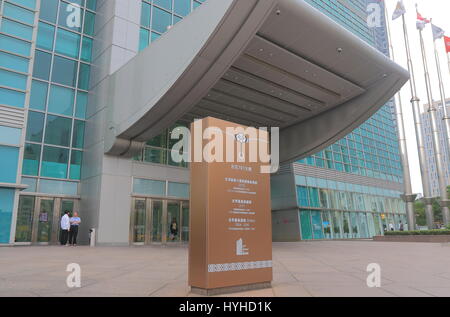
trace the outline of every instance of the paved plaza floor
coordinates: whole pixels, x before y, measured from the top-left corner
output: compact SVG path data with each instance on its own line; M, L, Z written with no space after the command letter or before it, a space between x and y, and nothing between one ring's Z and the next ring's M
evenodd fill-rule
M271 289L260 290L235 294L231 296L349 296L353 297L366 296L450 296L450 244L414 243L398 243L363 241L316 241L318 242L273 243L274 277ZM34 247L0 247L0 296L192 296L187 285L187 248L170 246L132 247L100 247L92 248L81 246L73 247L50 246L46 247L32 246ZM67 288L66 279L69 273L66 269L68 263L78 263L81 268L81 288ZM368 288L366 281L369 274L366 270L369 263L378 263L381 267L381 288Z

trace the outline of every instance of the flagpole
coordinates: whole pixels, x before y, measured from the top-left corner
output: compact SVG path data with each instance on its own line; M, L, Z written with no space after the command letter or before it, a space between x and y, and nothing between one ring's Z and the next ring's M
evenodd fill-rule
M443 109L443 122L445 126L446 131L447 145L450 152L450 118L447 109L445 92L442 75L440 63L439 53L437 48L436 41L436 40L433 33L433 39L435 58L437 72L439 83L441 102Z
M424 69L427 93L429 109L428 110L431 120L432 136L435 155L436 167L438 178L441 199L441 203L443 218L444 225L449 224L449 214L447 194L447 188L445 180L444 156L441 148L439 128L438 127L437 110L435 106L432 93L431 82L429 74L427 59L423 37L422 28L419 28L420 42ZM416 5L416 11L417 9L417 3Z
M404 122L402 100L400 90L396 95L397 101L394 100L395 109L397 122L400 156L403 168L404 195L402 197L406 204L406 209L409 229L414 230L416 222L414 208L414 203L417 195L413 194L412 189L411 178L406 136ZM388 35L388 43L389 43L391 59L395 62L395 54L391 34L388 10L386 5L384 2L386 26Z
M411 57L409 38L404 14L402 14L403 28L408 69L410 74L410 87L412 96L411 101L413 112L417 146L418 148L420 169L421 173L423 190L426 214L426 220L429 229L432 229L434 225L434 215L433 210L430 185L428 175L428 171L425 147L424 142L420 112L420 100L417 95L417 90L416 86L414 69ZM409 229L416 229L414 227Z

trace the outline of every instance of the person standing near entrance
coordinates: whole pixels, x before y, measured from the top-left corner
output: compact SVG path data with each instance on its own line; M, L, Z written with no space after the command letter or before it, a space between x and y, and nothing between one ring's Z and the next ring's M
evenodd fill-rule
M69 245L76 246L77 242L78 229L81 222L81 220L77 212L74 212L73 216L70 219L70 224L69 241Z
M170 227L170 237L172 241L176 240L178 235L178 226L177 221L175 217L173 217Z
M60 241L61 245L65 245L67 244L70 227L70 222L69 211L66 210L64 213L63 217L61 219L60 224L61 230Z

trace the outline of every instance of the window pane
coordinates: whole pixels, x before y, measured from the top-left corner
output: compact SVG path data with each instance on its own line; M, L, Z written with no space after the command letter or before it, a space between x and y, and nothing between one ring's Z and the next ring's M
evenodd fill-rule
M48 115L47 120L45 138L45 143L63 146L70 146L70 141L72 120L67 118L60 117L51 115Z
M159 181L146 179L142 179L136 178L135 180L134 178L133 188L133 192L139 194L148 195L161 196L165 196L166 186L166 182L164 181Z
M22 130L21 129L4 126L0 125L0 143L19 146L20 143Z
M48 112L50 112L65 115L72 116L73 112L74 98L74 90L72 89L54 85L51 85L49 100L48 107Z
M19 153L19 149L16 147L0 146L0 156L2 163L0 170L0 183L16 183L18 159Z
M174 0L174 10L176 14L183 16L185 16L189 14L191 10L191 0Z
M90 71L90 66L86 64L82 63L80 63L79 79L78 84L78 88L82 89L87 90L89 89Z
M33 76L40 79L47 80L49 79L50 70L51 62L51 54L46 53L42 51L36 50L35 53L35 59L34 63Z
M4 3L3 14L3 15L29 24L32 25L34 24L34 12L31 11L11 4L9 3Z
M86 11L84 27L84 32L85 34L93 36L94 34L95 15L94 13Z
M96 10L97 0L87 0L86 2L86 6L89 10L90 9L94 11Z
M78 193L78 182L61 181L45 179L41 179L40 181L39 188L39 192L42 193L47 193L53 195L57 194L62 195L77 195Z
M29 60L15 55L9 54L5 52L0 52L0 67L3 67L15 70L22 72L28 72L29 62Z
M38 142L42 142L44 123L45 115L42 113L31 111L29 111L28 115L27 126L26 139L27 141Z
M140 24L149 28L150 26L151 8L150 4L143 2L142 1L141 18Z
M82 156L83 152L81 151L72 150L70 168L70 179L76 180L80 180L81 176L81 174Z
M83 121L75 120L74 125L73 139L72 143L72 147L79 148L83 148L84 144L84 138L85 126L85 122Z
M53 47L54 35L55 28L51 25L46 23L40 22L39 23L37 41L36 47L48 50L52 51Z
M24 157L22 169L22 173L25 175L36 176L38 176L40 158L41 146L36 144L26 144L25 146L24 153Z
M16 22L7 19L3 19L0 30L5 33L21 38L31 41L32 39L33 28L29 26Z
M20 55L29 56L30 52L31 44L28 42L21 40L8 36L1 34L0 35L0 49L12 52Z
M153 29L161 33L162 33L166 32L168 28L172 23L172 15L169 13L165 11L155 7L153 8L152 27Z
M69 56L69 57L78 58L80 46L80 35L73 32L68 31L59 28L57 32L57 36L56 45L55 51L58 53Z
M81 58L82 60L87 62L91 62L92 56L93 39L87 37L83 37L82 45Z
M57 10L58 6L58 0L45 0L45 5L41 5L40 12L40 19L46 20L50 22L56 23Z
M88 99L88 94L84 92L78 91L77 95L76 108L75 116L78 118L85 119L86 117L86 111Z
M3 86L8 86L17 89L25 90L26 88L26 84L27 76L9 71L3 70L0 69L0 85Z
M25 97L25 93L3 88L0 88L0 104L9 105L11 106L23 108L24 107Z
M44 111L46 107L47 96L48 84L44 82L33 80L32 83L30 101L30 105L29 105L31 109L42 110Z
M189 198L189 184L179 183L169 182L168 185L168 196L174 197L185 198Z
M163 8L170 10L172 10L172 0L154 0L154 4L155 4Z
M23 6L31 9L35 9L36 5L36 0L14 0L10 2L13 2L19 4Z
M70 4L64 2L60 2L60 5L58 23L59 25L76 31L81 32L81 28L83 15L83 10L78 6Z
M60 148L45 146L43 152L42 167L41 176L47 177L60 178L67 178L68 154L69 150Z
M147 30L143 28L141 28L140 31L139 47L139 51L140 51L147 47L149 43L149 37L150 31Z
M76 83L77 66L78 62L64 58L63 57L55 56L54 58L52 76L52 81L65 85L74 87Z

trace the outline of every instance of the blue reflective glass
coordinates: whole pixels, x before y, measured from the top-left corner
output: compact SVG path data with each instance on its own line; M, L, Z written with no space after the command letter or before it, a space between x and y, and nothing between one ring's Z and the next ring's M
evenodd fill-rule
M3 14L5 16L10 17L15 19L29 24L32 25L34 24L34 12L31 11L9 3L4 3Z
M36 144L25 144L24 153L24 158L22 164L22 174L25 175L34 176L38 176L40 158L41 146Z
M45 137L45 143L50 144L69 147L70 141L72 124L72 120L68 118L61 117L57 116L49 115L48 114L47 119Z
M8 105L22 108L24 107L25 97L25 93L3 88L0 88L0 104Z
M39 48L45 49L50 51L53 50L53 46L54 38L55 27L49 24L41 22L39 22L37 40L36 46Z
M83 37L82 44L81 58L82 60L87 62L91 62L92 56L93 41L92 39L87 37Z
M74 87L76 83L77 66L78 62L64 58L59 56L55 56L54 59L53 64L52 77L52 81L65 85Z
M174 0L174 12L179 15L184 16L188 15L190 13L191 9L191 0Z
M32 109L40 110L44 111L46 107L47 96L48 84L44 82L33 80L32 83L30 98L30 103L29 107Z
M18 39L8 36L1 34L0 35L0 49L3 50L9 51L20 55L28 56L30 55L31 43Z
M85 121L75 120L74 125L73 137L72 142L72 147L77 148L83 148L84 144L85 125Z
M71 116L73 113L74 98L75 94L73 89L63 87L55 85L51 85L48 106L48 112L65 115Z
M63 2L60 2L60 5L58 21L58 25L67 28L80 32L81 32L81 27L83 23L83 9L76 5Z
M171 10L172 10L172 0L154 0L153 2L154 4L166 9Z
M11 145L18 145L20 144L21 130L16 128L8 127L0 125L0 143Z
M81 151L72 150L71 156L70 169L70 179L76 180L80 180L81 178L82 154L84 153Z
M89 89L90 73L90 65L82 63L80 63L79 75L78 84L78 88L80 89L87 90Z
M40 12L40 19L42 19L51 22L56 23L56 19L58 7L58 0L45 0L45 5L41 5Z
M36 0L8 0L11 2L16 3L20 5L31 9L35 9L36 5Z
M84 31L83 29L84 34L86 34L92 36L94 35L95 15L94 13L88 11L87 10L85 14Z
M38 142L42 142L45 115L44 114L39 112L29 111L28 115L27 124L26 139L27 141Z
M134 180L133 187L133 192L139 194L148 195L161 196L165 196L166 192L166 182L164 181L158 181L154 180L144 179L135 178Z
M161 33L162 33L166 32L168 28L172 23L172 15L169 13L165 11L155 7L153 8L152 23L152 28L157 31Z
M68 149L56 148L57 147L44 146L43 156L42 159L41 176L47 177L58 178L67 178L68 159L69 151Z
M0 173L0 183L16 183L17 170L19 154L19 149L16 147L0 146L0 166L1 164Z
M9 71L4 70L0 69L0 85L3 86L8 86L12 88L24 90L26 89L26 86L27 76Z
M0 67L8 68L22 72L28 72L29 64L29 60L26 58L24 58L4 52L0 52Z
M140 51L147 47L149 43L149 37L150 31L147 30L143 28L140 29L139 42L139 51Z
M140 24L146 27L150 27L151 9L151 5L147 3L143 2L142 1L141 15L141 19Z
M78 118L85 119L86 117L86 113L88 98L88 94L84 92L78 91L77 95L76 108L75 116Z
M55 51L60 54L70 56L68 57L78 58L80 46L80 41L81 35L59 28L57 32L57 35Z
M185 198L189 199L189 184L179 183L169 182L168 185L168 196L174 197Z
M78 195L78 183L74 182L64 181L51 180L45 179L41 179L40 182L39 188L39 192L44 193L46 193L54 195L72 195L70 196Z
M3 19L1 25L0 31L4 33L31 41L32 40L33 28L29 26L13 21L7 19Z
M11 225L13 210L15 194L15 189L8 189L0 188L0 243L5 244L10 242L10 235Z
M39 50L35 50L35 58L33 70L33 76L40 79L47 80L49 79L51 63L51 58L52 58L51 54Z

